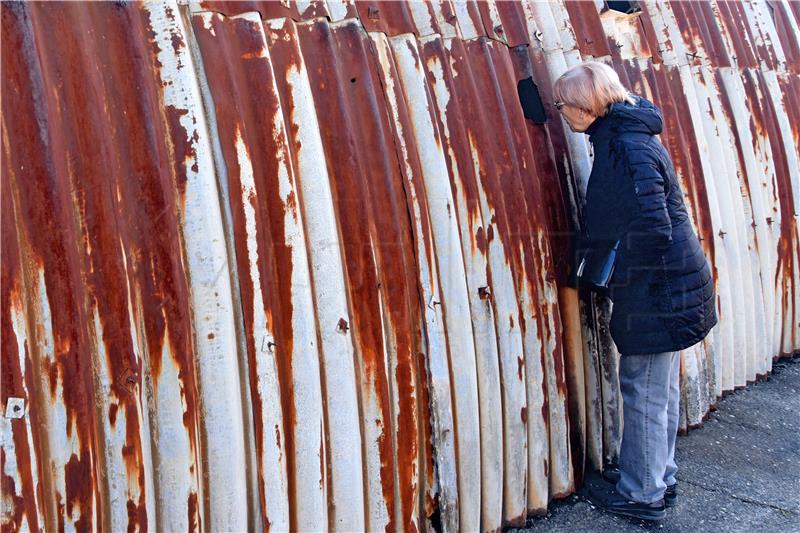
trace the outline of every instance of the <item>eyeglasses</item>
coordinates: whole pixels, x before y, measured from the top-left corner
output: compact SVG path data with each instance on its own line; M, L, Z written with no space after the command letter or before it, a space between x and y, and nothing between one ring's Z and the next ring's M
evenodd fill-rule
M559 111L561 111L566 104L564 102L560 101L556 101L553 105Z

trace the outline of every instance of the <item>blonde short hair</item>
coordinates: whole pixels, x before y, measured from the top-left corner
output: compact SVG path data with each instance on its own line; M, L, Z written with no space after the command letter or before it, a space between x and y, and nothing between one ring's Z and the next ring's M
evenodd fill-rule
M610 67L604 63L593 61L589 61L574 66L565 71L556 81L554 85L554 96L556 100L589 112L596 116L605 116L609 104L626 101L633 104L634 102L630 94L622 84L617 73Z

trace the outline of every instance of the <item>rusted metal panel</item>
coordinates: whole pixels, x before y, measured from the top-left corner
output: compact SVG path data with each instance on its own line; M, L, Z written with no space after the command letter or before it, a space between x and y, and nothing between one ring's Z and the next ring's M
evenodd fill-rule
M335 21L358 16L354 0L302 0L291 2L283 0L202 0L198 2L191 2L193 11L211 11L220 13L230 17L250 12L258 12L263 20L278 18L291 18L296 21L300 21L322 17Z
M739 99L723 81L723 72L733 73L729 68L715 71L713 83L707 77L707 82L713 85L718 95L719 111L715 111L716 118L720 134L723 139L723 148L727 147L727 161L735 164L732 169L735 173L735 180L732 174L728 180L735 219L733 238L738 234L739 249L741 254L740 267L743 271L743 283L744 295L752 312L752 325L747 325L747 374L751 380L755 373L755 362L762 352L770 350L765 333L765 307L766 303L761 286L762 275L761 271L765 253L758 246L752 207L744 183L746 174L753 171L754 157L743 144L738 131L733 109L734 105L741 105ZM717 395L731 386L731 370L727 367L719 374L723 381L717 389Z
M392 36L407 33L417 33L410 2L385 2L377 0L356 0L358 15L364 28L368 31L379 31Z
M769 13L769 8L765 0L751 0L742 4L754 38L757 54L759 58L761 67L767 70L784 70L783 64L785 60L780 41L777 37L773 16Z
M530 38L527 29L526 18L522 2L509 2L489 0L477 2L478 7L486 34L491 38L506 44L507 46L512 47L528 44Z
M246 444L243 426L243 407L239 391L242 383L238 361L229 355L237 350L233 310L233 295L217 183L215 179L210 142L193 59L185 43L186 29L177 5L149 5L144 6L152 29L156 36L158 72L162 85L164 106L174 114L169 133L175 159L178 191L184 193L178 212L188 278L191 282L190 298L200 399L201 441L204 445L204 497L206 501L206 527L213 529L238 529L246 526L247 516L236 511L247 504L245 466Z
M458 72L464 86L472 81L462 42L434 39L423 43L418 61L431 82L429 89L433 102L443 161L446 165L453 203L460 229L462 251L465 261L468 295L473 323L478 373L478 390L480 398L481 444L481 528L491 530L500 528L504 512L504 473L514 471L510 497L513 509L514 496L524 485L526 469L525 456L512 448L504 455L504 447L499 445L509 432L517 432L515 442L520 442L525 429L519 414L525 403L524 387L517 378L509 383L512 402L505 411L501 388L501 365L503 384L511 377L508 368L513 360L515 372L518 367L517 356L522 355L518 310L513 309L509 320L509 303L515 301L514 290L503 247L493 243L494 230L492 224L493 207L489 205L478 174L480 161L473 160L472 147L476 141L461 125L467 122L462 115L463 109L471 108L475 97L454 82L454 72ZM395 49L398 56L401 52L399 42ZM524 489L522 511L524 515Z
M747 216L740 189L738 176L745 171L738 156L733 129L726 111L724 89L711 69L701 68L698 72L698 88L705 94L698 94L699 103L709 118L704 123L707 139L714 143L711 147L711 152L718 169L711 177L716 184L720 209L724 226L717 232L720 238L717 244L726 250L733 281L732 293L735 304L734 341L740 352L733 369L735 382L750 379L755 375L755 362L759 354L766 348L763 344L763 300L753 284L758 280L757 262L752 263L750 247L755 245L748 240L748 226L752 224L752 218ZM725 366L725 373L720 367L716 375L718 382L713 395L718 397L724 388L721 380L730 381L730 368Z
M715 236L715 249L719 252L716 264L720 277L720 309L728 308L728 322L731 326L732 346L739 347L739 354L734 354L731 350L731 360L735 383L745 383L748 363L752 364L751 356L754 352L747 349L747 316L752 307L745 298L744 278L750 279L741 265L742 261L737 236L739 228L735 226L736 218L733 212L734 205L730 196L731 192L728 183L733 182L737 171L729 165L736 160L726 158L721 136L721 127L716 124L721 121L714 108L719 99L713 88L713 78L709 69L704 67L692 67L691 72L691 79L699 112L701 117L699 134L703 135L711 171L704 174ZM724 253L724 271L722 257ZM726 306L726 299L731 303Z
M705 341L682 352L682 429L700 425L719 395L769 372L773 359L800 349L800 243L796 226L800 201L800 84L796 75L799 8L790 2L644 2L640 15L598 14L601 2L487 2L436 0L401 4L328 0L295 2L216 2L153 4L3 4L2 235L2 479L4 528L105 530L394 529L495 530L545 510L549 500L570 493L586 471L616 458L621 432L616 349L607 327L612 304L565 287L593 155L584 135L570 132L553 107L551 84L566 68L592 56L610 62L631 89L653 100L664 112L663 140L674 162L718 289L720 322ZM538 85L549 121L543 126L524 120L516 84L529 77Z
M548 275L552 260L546 246L545 226L535 223L539 199L534 187L532 152L527 136L521 109L510 103L518 101L514 92L516 84L507 50L484 42L482 48L489 70L494 99L488 101L490 116L501 118L504 143L499 143L500 151L495 160L501 164L501 171L489 174L498 182L492 184L504 200L507 232L499 231L498 236L505 241L509 249L518 248L521 252L513 269L518 278L517 291L525 326L524 337L527 351L531 342L527 328L535 323L542 346L539 350L544 358L545 375L547 380L548 407L550 411L550 489L552 497L558 497L562 492L571 490L574 482L570 457L571 451L568 445L568 423L561 326L555 285ZM509 163L513 172L508 179L503 176ZM520 234L530 236L519 241ZM510 161L502 161L506 153ZM543 308L545 313L538 312Z
M774 305L774 295L769 282L774 274L774 261L768 228L763 219L770 215L765 214L761 182L768 175L761 154L762 150L751 126L752 120L749 115L746 90L739 73L722 69L718 74L722 81L724 89L726 112L732 119L735 126L734 134L736 138L737 155L742 169L738 180L746 212L752 221L749 225L748 236L757 261L752 262L760 272L759 280L754 280L754 288L763 298L762 329L762 339L755 366L755 371L758 375L764 371L763 353L770 353L774 344L772 340L772 316ZM755 375L750 375L747 379L754 379Z
M522 4L527 18L529 32L536 26L531 43L536 45L535 48L547 51L562 49L572 50L575 46L575 37L567 22L566 14L562 11L552 9L550 2L531 2Z
M243 0L200 1L197 10L205 10L217 12L229 16L235 16L250 12L257 12L265 19L285 17L300 17L297 9L288 3L279 1Z
M419 308L411 303L415 297L414 262L410 244L411 231L405 209L402 183L382 94L379 75L366 34L357 23L346 21L334 26L320 21L297 28L316 108L338 111L334 113L317 113L325 153L334 191L334 200L345 252L345 267L354 314L353 328L359 357L362 410L369 423L364 425L367 464L368 504L368 528L418 528L420 488L418 397L418 378L415 355L421 347Z
M41 523L46 520L49 509L39 489L40 465L36 450L42 436L35 429L39 418L38 413L30 407L39 403L36 397L39 387L32 375L33 363L31 357L24 282L10 180L13 173L5 144L8 140L4 126L3 130L4 148L4 160L2 168L2 203L0 215L2 219L2 247L3 267L0 282L0 302L2 306L0 348L3 354L3 367L0 396L4 416L0 422L0 471L2 475L1 488L4 494L3 513L3 526L9 529L38 531ZM10 77L3 80L3 92L8 98L10 87Z
M718 21L723 27L723 38L726 42L732 59L738 68L751 68L759 66L755 49L754 38L749 27L742 2L732 1L720 1L715 3L718 9L719 17Z
M651 55L652 62L657 64L663 62L662 53L662 49L656 34L656 27L652 16L648 9L648 4L640 1L639 6L641 10L638 17L641 26L642 38L646 43Z
M514 219L513 215L522 216L526 211L524 184L520 180L532 166L524 150L530 150L509 134L508 140L500 143L484 134L490 128L489 117L501 120L502 127L511 128L518 106L508 108L501 99L503 94L515 95L516 84L514 79L509 79L507 49L502 57L496 56L501 48L487 41L473 41L461 51L454 44L450 51L451 65L454 69L453 82L455 101L474 102L463 107L463 122L485 126L467 130L470 151L480 185L479 190L488 197L484 201L491 205L491 219L487 219L487 239L491 257L493 240L497 239L501 242L514 276L520 315L516 322L509 320L509 328L520 327L523 341L523 364L525 373L519 372L519 378L527 378L529 401L524 413L519 414L523 423L538 426L545 423L537 418L546 404L555 412L550 423L551 447L566 435L564 415L564 396L559 397L558 389L563 394L563 375L559 378L558 360L553 368L547 369L547 361L539 362L555 327L536 316L538 306L545 303L543 289L539 276L545 274L541 269L537 270L532 252L523 248L516 240L519 232L533 235L526 227L530 222L530 218ZM550 454L549 468L567 468L567 458ZM529 468L536 469L530 475L540 475L548 466L540 467L544 458L540 456L537 463L529 464ZM547 401L540 398L538 390L544 391L546 383ZM498 320L504 330L507 313ZM479 113L481 99L486 114ZM481 86L480 78L485 78L489 84ZM500 85L510 83L511 87L502 90ZM507 196L511 190L517 191L514 197ZM495 263L492 278L499 268ZM545 495L535 495L540 501ZM506 183L508 188L501 187L500 183ZM512 357L507 366L518 357ZM522 126L518 133L525 134ZM504 384L511 380L505 377Z
M393 40L392 46L401 85L397 90L402 91L409 107L411 128L404 136L404 142L413 133L421 165L420 175L431 222L434 243L441 252L435 255L435 261L439 266L439 276L443 299L428 301L428 307L444 307L450 353L453 391L466 401L460 406L456 403L453 417L457 422L456 447L458 464L458 516L449 521L462 527L479 527L482 504L492 511L487 519L498 521L501 500L481 500L483 458L488 455L493 462L502 457L495 443L487 442L486 453L478 438L491 438L492 434L482 435L478 428L478 385L476 371L476 349L483 338L473 340L473 331L479 324L459 324L456 313L472 316L468 286L467 268L473 275L472 263L464 262L457 219L453 213L457 208L450 185L443 177L447 175L447 162L442 149L444 132L436 116L432 114L435 91L430 91L424 82L422 58L416 46L408 41ZM498 426L491 426L498 421L487 420L484 427L494 427L499 434ZM497 398L488 397L485 405L496 405ZM494 471L491 479L497 480L500 472ZM433 68L435 77L436 67L427 62L429 68Z
M586 383L587 377L584 368L583 338L579 303L577 292L567 287L568 283L567 275L573 263L574 247L573 238L577 225L570 217L569 206L573 202L567 195L569 188L560 181L548 125L539 125L527 120L527 129L535 172L534 179L523 183L530 183L530 193L526 196L531 214L531 223L544 232L548 239L549 253L552 263L548 267L548 281L557 283L560 313L564 335L565 372L568 390L570 437L572 449L572 461L577 484L584 468L587 454L589 462L596 468L602 467L600 447L587 431ZM539 79L541 72L536 72L528 47L513 48L511 56L517 80L534 78L544 94L548 82Z
M31 376L41 394L32 415L47 429L37 449L42 470L37 474L51 503L41 522L54 530L58 523L90 528L147 527L157 522L186 528L201 521L199 397L191 324L190 297L182 255L173 253L175 242L183 232L177 214L185 200L195 147L188 143L177 102L165 105L161 91L162 80L156 60L157 45L146 42L151 18L138 7L113 8L109 5L74 5L59 10L19 5L3 6L4 33L19 31L19 37L30 39L62 27L60 44L47 40L22 45L19 67L4 70L21 90L13 104L31 106L12 123L3 120L5 157L10 161L12 197L18 198L17 217L29 293L28 328L36 337L30 342ZM153 483L176 504L167 512L179 522L155 514ZM145 386L157 394L159 411L149 422ZM155 430L171 445L150 450L149 431ZM189 161L172 164L166 153L174 147ZM43 87L50 82L64 89L57 99ZM110 122L97 113L106 105L113 118ZM136 64L130 50L137 50L146 59ZM87 34L83 29L90 19L96 30ZM103 443L102 460L96 443Z
M354 387L347 393L347 383L352 384L352 374L341 376L338 396L345 404L332 403L352 416L339 422L326 439L322 395L311 280L308 268L305 232L298 199L300 194L273 70L261 21L257 14L229 19L209 13L195 16L194 27L213 101L217 133L223 155L233 216L234 240L246 245L236 251L240 281L255 426L259 472L259 489L268 522L275 528L317 528L327 523L327 475L317 479L326 470L324 440L330 442L329 454L336 458L331 464L334 509L363 507L361 493L342 486L340 468L349 467L349 476L360 474L360 457L356 456L358 437ZM363 527L363 521L351 510L352 523L337 515L330 522L346 529Z
M657 44L652 37L653 30L645 24L650 22L647 17L642 16L641 12L636 12L632 14L626 14L611 10L605 10L600 16L604 32L607 38L611 55L615 61L623 59L658 57Z
M670 65L699 64L700 58L690 55L683 40L674 12L670 9L670 5L665 2L650 0L644 0L643 6L652 25L657 43L657 50L663 63Z
M436 34L445 34L449 37L455 37L457 33L456 15L450 2L445 0L440 0L436 2L431 1L423 2L412 2L408 4L415 27L419 36L424 36Z
M786 68L794 74L800 74L800 27L797 26L799 22L792 13L786 2L774 0L769 0L767 3L773 17L777 36L783 50Z
M782 103L786 116L778 115L786 153L790 160L800 158L800 78L795 75L778 75L778 83L782 96ZM787 326L791 332L791 342L788 347L784 343L783 352L795 350L800 341L800 272L795 261L794 278L794 301L786 304L792 306L793 323ZM800 179L797 175L798 163L790 164L790 179L793 210L791 222L794 226L794 230L797 231L800 215ZM789 194L784 190L783 199Z
M716 23L716 15L714 11L714 7L711 2L697 1L691 1L683 2L669 2L669 7L673 13L688 54L693 63L698 63L710 64L716 67L730 66L730 62L722 40L722 35Z
M610 55L607 37L605 33L599 16L597 4L593 1L579 0L563 0L563 6L568 14L570 23L574 30L578 49L585 55L599 58Z
M413 217L420 286L424 307L428 354L430 411L432 434L426 436L426 442L435 443L437 474L427 470L425 513L429 520L437 505L443 530L452 531L459 529L459 504L454 423L448 355L448 345L458 348L457 343L450 341L446 335L442 287L447 287L447 282L440 282L440 275L446 275L446 258L438 259L434 245L437 238L450 238L455 222L450 215L450 196L435 193L446 190L444 180L430 179L447 173L441 144L436 141L440 136L430 112L430 96L426 91L419 54L412 38L405 36L392 39L394 46L381 34L371 34L381 68L387 105L394 120L394 134L405 182L406 194L409 210Z
M777 259L777 273L773 281L776 298L776 348L773 352L773 357L792 354L799 327L796 306L800 248L797 223L798 206L796 202L800 171L798 163L798 145L793 141L776 74L772 72L759 71L758 75L762 93L761 105L763 110L765 131L770 140L775 171L775 181L771 196L773 203L771 221L767 221L768 225L778 226Z
M484 26L479 8L479 4L478 0L451 0L452 7L455 13L460 30L461 37L466 40L475 38L487 35Z
M772 356L776 355L780 345L781 318L779 314L781 294L775 290L781 279L780 236L779 220L780 216L778 176L776 166L782 163L780 154L776 157L772 144L781 142L779 138L769 138L768 129L772 127L771 118L762 107L761 99L766 96L760 79L756 71L748 70L740 74L741 83L744 94L744 106L750 114L744 124L750 131L750 139L757 166L757 172L746 174L747 186L754 214L754 222L760 230L759 247L766 246L766 264L762 271L762 289L766 302L766 315L765 322L769 351L761 354L758 369L759 375L766 372Z
M595 467L600 468L603 462L603 426L609 421L602 416L602 389L615 390L614 382L602 387L600 353L613 354L615 350L599 341L597 328L595 304L585 295L578 304L578 316L567 315L564 311L573 309L573 305L567 302L561 316L565 318L565 326L571 338L579 336L582 350L580 356L574 352L574 341L567 345L572 350L566 353L569 364L566 374L570 391L570 432L574 441L577 435L583 434L586 440L574 449L573 463L579 478L584 460L582 449ZM553 106L552 81L566 68L564 54L558 49L543 52L534 48L530 48L530 72L537 81L550 121L547 126L554 164L558 181L550 181L551 187L558 187L558 193L569 207L570 228L580 228L582 187L576 172L588 177L589 153L573 133L571 146L565 138L567 129ZM554 246L556 259L561 253L561 261L566 273L567 265L574 262L571 240L575 230L562 226L567 241ZM575 58L577 49L569 53ZM550 170L551 180L556 176ZM543 46L549 46L543 39ZM611 338L607 336L603 339L607 341Z

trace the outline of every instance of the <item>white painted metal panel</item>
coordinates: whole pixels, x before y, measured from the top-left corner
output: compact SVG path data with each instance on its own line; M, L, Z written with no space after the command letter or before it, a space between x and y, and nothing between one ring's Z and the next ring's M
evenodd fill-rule
M467 270L462 252L457 218L453 212L454 201L449 183L442 178L448 174L443 152L432 151L424 154L421 160L434 239L438 253L440 284L444 298L443 302L431 302L443 305L448 334L453 391L456 395L455 410L457 438L459 498L459 528L469 530L479 528L482 502L481 495L481 438L479 426L478 375L478 347L474 340L474 327L471 321L464 321L461 317L470 316ZM432 148L437 145L433 135L434 121L430 115L429 100L423 80L417 73L417 61L411 53L406 54L396 42L391 43L396 58L398 71L409 108L416 135L427 137L420 145ZM433 62L426 67L434 72L441 72L443 65Z

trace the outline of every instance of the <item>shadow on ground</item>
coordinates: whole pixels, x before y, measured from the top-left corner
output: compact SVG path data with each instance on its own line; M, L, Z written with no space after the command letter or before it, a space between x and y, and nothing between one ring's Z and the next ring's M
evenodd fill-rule
M679 489L680 493L677 506L669 509L667 518L657 523L641 522L603 513L578 494L551 504L547 516L529 519L525 529L510 529L506 531L524 531L571 532L580 531L607 532L651 530L661 532L800 532L800 357L775 363L770 377L722 399L703 427L678 438L677 452Z

